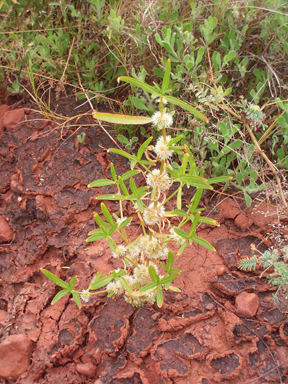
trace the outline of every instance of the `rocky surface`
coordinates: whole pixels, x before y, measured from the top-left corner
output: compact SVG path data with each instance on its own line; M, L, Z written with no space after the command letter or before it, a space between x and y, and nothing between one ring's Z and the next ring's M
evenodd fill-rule
M6 115L0 146L0 295L0 377L12 384L47 384L51 383L84 384L217 384L246 384L252 382L256 384L287 382L288 330L288 316L284 305L274 306L271 300L274 290L266 281L257 276L262 272L246 273L238 271L237 264L242 257L251 256L252 242L261 252L274 245L273 232L278 221L276 208L264 204L247 209L236 197L225 198L221 203L211 201L203 202L204 214L222 223L218 228L203 225L199 226L198 235L206 239L217 249L215 253L195 244L187 247L183 255L177 259L175 267L183 271L175 283L181 289L181 293L166 292L162 309L153 304L135 309L121 298L114 299L98 296L78 309L71 298L65 297L52 306L50 302L59 289L39 271L44 267L67 281L77 274L77 289L86 288L93 276L101 269L106 276L110 270L120 267L119 261L113 258L105 239L89 245L84 241L94 227L93 212L100 212L99 202L95 199L99 194L112 192L109 188L88 189L87 184L97 179L109 177L109 164L112 159L118 174L127 169L127 163L114 155L108 155L106 149L115 145L95 123L90 115L77 119L82 128L77 131L69 124L60 127L55 122L47 121L39 114L26 108L9 109L4 105L0 111L0 125ZM123 206L125 215L134 218L128 232L133 239L140 234L137 216L129 204ZM73 97L58 101L57 110L70 115L75 114ZM106 203L110 212L118 213L118 204L113 201ZM75 137L82 131L86 133L86 142L81 146ZM287 233L285 218L280 218L283 242ZM189 202L194 192L189 190L183 197L184 203ZM11 111L18 116L12 124Z

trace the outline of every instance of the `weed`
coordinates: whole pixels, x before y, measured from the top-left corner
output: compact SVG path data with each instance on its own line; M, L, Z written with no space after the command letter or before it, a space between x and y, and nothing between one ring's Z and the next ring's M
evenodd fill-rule
M167 135L167 131L173 124L173 115L167 112L167 104L176 105L191 113L199 119L207 122L207 118L190 105L169 95L171 63L168 59L161 87L157 85L151 86L146 83L131 77L119 77L120 80L144 90L154 97L158 98L159 110L150 117L121 115L97 112L93 114L94 118L112 123L116 122L122 124L152 124L161 134L155 145L151 145L153 137L148 138L140 147L135 155L113 148L108 152L120 155L130 162L131 170L120 176L116 175L114 166L111 162L110 168L112 179L101 179L93 182L87 187L115 186L115 193L100 196L96 199L119 201L120 215L112 217L105 204L101 203L101 213L95 213L94 218L98 227L91 232L87 242L95 241L106 238L114 258L118 258L122 260L124 267L110 272L108 276L102 277L102 272L98 272L89 285L87 290L80 292L73 289L77 278L73 278L69 284L64 282L47 270L41 270L47 277L63 289L57 293L52 302L56 302L66 294L72 294L77 306L81 307L81 299L86 303L91 296L101 293L106 292L108 297L124 295L125 300L135 306L140 306L147 302L156 302L160 308L163 302L163 289L175 291L180 290L170 284L180 275L181 271L173 267L174 261L174 252L169 249L169 245L174 242L180 247L177 253L178 257L183 253L188 244L197 243L212 251L215 249L204 239L196 236L196 230L198 223L206 223L212 225L218 225L215 220L201 216L201 209L197 208L204 189L213 189L211 185L216 182L227 181L229 177L206 179L197 172L195 161L189 148L177 145L183 136L174 137ZM128 227L133 219L123 216L123 201L130 201L140 221L143 233L137 239L131 240L129 236ZM182 207L182 191L184 186L197 188L189 204L186 209ZM143 187L137 187L134 177L141 172L136 167L142 169L147 185ZM183 155L181 165L176 169L172 169L171 158L175 153ZM176 209L166 212L166 205L175 195L176 199ZM113 238L116 233L122 237L122 244L117 244ZM172 225L171 219L176 217L180 218L178 226ZM178 187L173 193L169 193L171 185L177 183ZM189 223L190 227L188 233L183 226ZM125 181L129 180L130 192Z

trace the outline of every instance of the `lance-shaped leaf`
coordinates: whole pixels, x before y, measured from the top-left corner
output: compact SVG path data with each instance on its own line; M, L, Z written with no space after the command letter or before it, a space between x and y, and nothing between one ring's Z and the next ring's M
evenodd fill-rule
M171 96L165 96L165 99L172 104L179 106L184 109L188 111L194 115L197 118L207 123L210 121L205 117L205 116L190 105L188 103L184 102L183 101Z
M221 176L213 178L207 180L208 185L209 184L220 183L224 183L233 179L232 177L226 176Z
M70 291L70 288L68 283L66 283L60 278L49 271L45 269L41 269L41 272L49 279L59 286L65 289L69 289L67 290Z
M163 295L162 286L159 286L158 284L157 289L156 296L156 300L158 307L160 307L161 309L163 302Z
M109 211L103 202L102 204L101 202L101 209L105 218L106 218L110 226L112 226L116 223L115 222L112 217Z
M214 251L216 251L214 247L207 241L204 239L197 236L194 236L193 238L193 242L194 241L199 244L208 249Z
M110 168L111 174L113 179L116 183L117 180L117 177L115 169L113 164L111 161Z
M74 292L73 290L72 295L74 300L76 304L79 309L81 308L81 302L78 292Z
M107 122L116 124L129 125L138 125L147 124L152 122L152 117L136 116L125 115L106 113L98 112L94 112L92 116L96 119Z
M128 218L124 220L118 227L119 230L123 228L129 224L131 222L132 218Z
M88 188L97 187L99 187L111 185L115 184L115 181L107 179L100 179L98 180L97 180L93 182L88 185Z
M108 235L102 233L100 234L93 235L87 238L86 241L87 242L91 242L100 240L106 238L107 236Z
M199 176L183 175L180 179L188 185L191 186L198 188L208 189L212 190L213 188L208 184L206 179Z
M67 294L71 293L70 292L68 289L64 289L60 291L54 296L54 297L51 304L53 305L54 304L63 297Z
M109 223L105 223L96 212L94 215L94 218L97 223L102 230L104 234L106 234L108 237L108 233L107 224Z
M210 218L204 217L200 217L199 222L208 224L216 226L220 226L220 224L215 220Z
M95 281L91 284L91 288L92 290L96 290L108 284L113 278L113 276L106 276L102 278L96 281Z
M140 80L125 76L122 76L117 78L118 83L121 81L125 82L140 88L146 91L151 94L154 94L158 96L161 96L161 92L160 92L155 88L141 81Z
M174 228L174 230L176 233L177 234L183 238L185 239L189 239L189 234L182 230L177 228Z
M166 68L162 84L161 91L162 95L164 95L167 90L169 86L170 80L171 65L171 61L169 58L167 61Z
M140 147L137 153L137 159L140 160L141 160L142 157L144 152L150 143L153 138L154 137L151 137L147 139Z
M136 175L140 173L140 171L138 170L130 170L132 171L128 171L121 176L122 180L124 181L130 178L135 176Z
M114 148L110 148L108 151L108 152L115 153L124 157L128 158L130 160L137 160L137 157L134 155L132 155L124 151Z

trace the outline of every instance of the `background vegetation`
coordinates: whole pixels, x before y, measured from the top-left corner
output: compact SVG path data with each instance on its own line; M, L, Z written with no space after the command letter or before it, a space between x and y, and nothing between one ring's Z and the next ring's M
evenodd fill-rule
M189 0L75 0L60 0L56 2L30 0L1 0L0 5L0 76L12 93L19 94L33 88L47 95L53 90L57 98L65 96L65 90L71 89L80 100L88 95L95 108L101 108L101 104L108 103L110 109L116 112L151 115L156 110L154 101L143 91L127 85L119 85L116 80L119 75L128 75L150 83L161 83L167 58L171 59L172 95L190 103L209 118L209 123L201 123L189 115L175 113L176 120L173 130L185 134L181 144L188 144L196 160L209 176L233 175L232 184L244 192L247 205L251 204L251 194L264 190L266 198L275 198L279 193L281 182L283 195L277 203L287 209L287 190L284 178L288 168L288 66L288 9L286 0L254 0L250 1L218 0L193 1ZM150 135L144 128L113 126L120 142L131 150ZM262 149L268 155L266 160L262 155Z

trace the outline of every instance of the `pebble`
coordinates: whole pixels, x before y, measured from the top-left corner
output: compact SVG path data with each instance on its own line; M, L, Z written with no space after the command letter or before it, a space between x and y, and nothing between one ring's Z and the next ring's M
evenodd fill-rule
M229 198L225 199L224 199L217 208L218 211L220 215L224 218L229 219L233 219L241 213L238 205L233 199Z
M259 299L257 295L253 293L243 292L242 292L237 296L236 297L236 313L239 317L246 318L251 318L255 316L258 310L260 304Z
M33 349L32 342L28 336L24 334L20 334L8 336L0 345L0 377L6 380L17 380L19 376L27 370L30 364L30 360L32 355Z
M14 236L14 232L13 231L10 227L4 216L0 216L0 243L8 243L12 241Z
M3 129L17 129L17 124L18 124L25 121L25 118L24 109L20 108L22 109L17 108L19 109L10 110L5 113L3 120Z
M235 222L236 226L242 231L244 231L248 229L253 223L254 222L253 218L249 218L245 215L241 213L236 217Z
M10 107L8 105L4 104L0 105L0 135L4 130L3 121L5 113L9 110Z
M78 373L83 375L87 377L95 377L97 370L96 366L91 363L86 363L82 364L77 364L75 369Z

